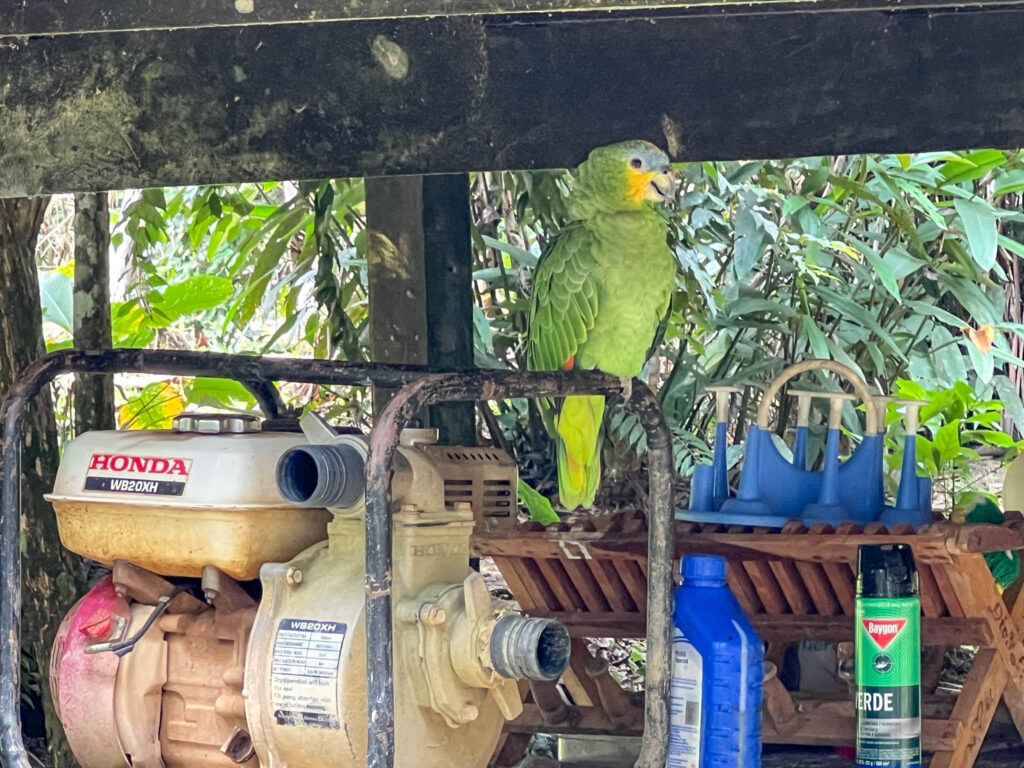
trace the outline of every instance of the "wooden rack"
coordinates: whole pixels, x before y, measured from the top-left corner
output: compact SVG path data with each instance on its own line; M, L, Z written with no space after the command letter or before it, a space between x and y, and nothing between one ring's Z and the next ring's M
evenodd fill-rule
M1004 701L1019 732L1024 738L1024 601L1017 586L1001 596L982 554L1024 548L1024 521L1018 516L1001 526L936 523L915 533L907 527L888 530L880 524L805 527L795 521L780 530L687 523L676 524L675 557L690 553L719 554L729 559L728 584L766 644L767 660L779 666L786 647L805 639L853 644L856 553L861 544L906 543L913 548L921 583L923 659L923 747L932 754L932 768L972 766L998 703ZM642 698L623 691L608 673L606 664L589 653L585 638L636 638L645 636L646 521L640 512L595 519L583 518L546 529L532 522L508 532L488 532L474 538L478 553L492 557L516 599L529 614L557 618L567 625L573 638L572 666L562 680L573 702L568 706L553 687L535 686L523 715L510 725L511 732L638 733L642 726ZM766 679L763 733L765 743L852 746L855 738L855 715L852 696L828 697L788 692L775 676ZM979 646L979 651L958 697L935 695L945 648L963 645Z

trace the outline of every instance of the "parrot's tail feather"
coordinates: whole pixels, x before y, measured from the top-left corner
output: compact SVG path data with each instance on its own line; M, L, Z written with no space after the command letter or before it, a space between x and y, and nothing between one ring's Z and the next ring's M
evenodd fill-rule
M578 506L592 506L601 479L601 464L600 439L605 403L604 396L570 396L565 399L557 418L559 498L563 506L571 510Z

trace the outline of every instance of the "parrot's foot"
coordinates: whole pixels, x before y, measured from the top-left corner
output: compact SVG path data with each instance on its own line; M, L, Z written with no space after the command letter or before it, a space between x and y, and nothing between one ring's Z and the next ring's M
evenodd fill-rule
M631 399L633 384L633 379L630 377L621 377L620 380L621 389L623 400L627 402Z

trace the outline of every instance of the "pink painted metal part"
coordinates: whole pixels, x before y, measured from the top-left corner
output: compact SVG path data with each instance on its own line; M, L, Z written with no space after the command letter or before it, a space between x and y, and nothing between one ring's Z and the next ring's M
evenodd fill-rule
M119 659L111 652L86 654L86 646L110 640L126 626L131 615L127 602L116 594L111 577L107 577L86 594L70 611L59 628L52 652L50 679L58 714L66 732L69 745L82 768L129 768L129 763L119 742L115 718L114 695Z

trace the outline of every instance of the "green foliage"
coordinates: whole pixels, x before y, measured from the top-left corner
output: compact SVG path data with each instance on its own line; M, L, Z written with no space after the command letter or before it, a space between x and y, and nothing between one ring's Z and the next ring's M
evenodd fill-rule
M978 449L1018 449L1003 427L1024 425L1024 408L1017 385L1009 377L1022 329L1019 290L1009 281L1024 250L1020 195L1024 190L1024 167L1017 152L983 151L692 164L677 168L681 181L674 209L666 213L679 270L669 323L644 377L656 388L675 437L676 468L684 478L706 457L714 406L703 390L711 382L748 387L736 405L736 432L742 436L757 406L757 390L788 364L810 357L832 358L858 370L876 391L890 392L915 381L935 402L952 397L965 412L957 417L940 408L926 420L922 470L959 477ZM114 244L127 258L123 297L112 312L115 343L367 359L367 292L364 188L360 179L153 190L126 194L116 213ZM564 224L567 172L479 173L471 177L474 255L474 356L479 366L524 368L523 341L533 270L552 234ZM537 414L525 400L494 405L494 428L514 451L532 486L546 492L551 488L551 455ZM607 420L608 477L617 493L640 466L646 439L636 420L613 410ZM66 345L71 323L69 270L41 274L50 346ZM365 420L369 406L363 394L305 386L289 388L285 394L298 405L317 405L338 419ZM207 405L252 407L249 395L223 383L193 382L183 394ZM992 348L974 344L964 328L993 327ZM775 410L781 436L795 417L788 397ZM859 434L857 413L851 405L843 416L850 434ZM729 462L738 462L741 449L733 446ZM835 380L821 379L820 386L835 389ZM1000 411L982 407L998 399Z
M520 479L517 488L519 503L528 510L532 520L547 525L560 522L560 518L553 509L549 500Z
M155 381L141 388L137 395L131 398L119 409L118 424L121 429L168 429L172 427L174 418L185 410L185 401L181 389L173 380Z
M983 451L990 456L1002 456L1007 460L1016 456L1024 446L1024 440L1017 441L1000 428L1006 410L1003 402L991 398L990 393L978 392L965 382L958 382L950 389L929 391L916 382L898 378L894 393L900 398L928 402L920 410L920 427L915 440L918 473L932 478L937 482L936 491L946 510L951 513L961 506L961 500L987 488L986 481L999 464L981 465ZM885 459L890 481L890 492L895 496L897 476L902 465L906 434L902 417L897 412L897 405L888 406Z
M737 428L742 434L757 404L757 391L787 365L809 357L830 358L854 367L877 391L890 392L899 378L911 378L931 392L966 386L980 402L999 395L1009 421L1024 426L1020 394L1004 374L1019 362L1006 336L1018 336L1022 327L1002 321L1008 265L1024 251L1008 234L1021 217L1018 195L1024 184L1018 154L993 151L691 165L682 168L677 211L670 216L673 242L681 270L665 339L645 376L657 389L676 439L677 468L683 476L705 457L714 404L703 393L707 383L726 383L749 387L739 405ZM477 296L491 331L478 333L477 356L521 366L521 337L531 272L530 259L512 259L510 247L535 257L562 220L558 209L539 199L539 174L484 175L477 183L480 229L479 266L487 280ZM948 457L943 469L965 466L977 440L997 441L995 425L984 434L969 423L967 439L948 427L941 440ZM646 440L635 419L613 412L607 421L610 446L642 452ZM987 352L974 345L961 329L984 325L994 326L994 345ZM780 434L795 416L787 400L777 407ZM534 425L523 419L512 437L519 442ZM844 415L848 428L860 432L853 406ZM836 389L835 380L821 379L819 386Z
M213 275L194 275L176 283L167 285L162 289L152 289L143 297L113 303L111 311L112 340L115 347L143 347L151 345L160 329L168 328L182 319L214 309L224 302L233 292L231 281L226 278ZM48 345L50 351L67 345L73 330L73 280L67 267L54 270L41 271L39 278L44 323L51 324Z

